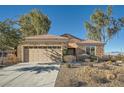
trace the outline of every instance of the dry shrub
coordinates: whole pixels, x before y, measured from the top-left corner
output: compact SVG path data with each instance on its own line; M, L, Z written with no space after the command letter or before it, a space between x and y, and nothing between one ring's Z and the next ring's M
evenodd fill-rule
M119 53L116 57L116 60L122 60L124 56L123 56L120 54Z
M77 80L73 79L70 79L69 84L70 82L70 86L75 87L77 84Z
M115 56L112 56L111 59L112 62L116 62L116 60L117 60Z
M97 67L100 69L108 70L111 70L110 66L109 66L105 63L103 64L102 65L102 66Z
M106 64L112 64L114 62L111 61L107 61Z
M15 54L8 54L7 57L7 62L12 64L17 63L17 58Z
M72 62L76 61L76 57L72 55L66 55L65 57L64 55L64 59L63 57L64 62Z
M90 59L90 55L85 54L81 54L77 56L78 61L83 61L81 62L88 61L88 62L90 61L86 59Z
M88 66L90 67L94 67L93 63L89 63Z
M116 63L112 65L119 66L120 66L120 64L116 62Z
M71 68L71 64L68 64L67 67L70 68Z
M91 77L94 82L97 83L102 83L103 84L111 82L107 79L108 78L97 76L93 76Z
M70 86L75 87L82 87L87 85L87 83L82 81L78 81L71 79L70 80Z
M101 60L104 61L108 61L112 58L111 57L106 55L102 57Z

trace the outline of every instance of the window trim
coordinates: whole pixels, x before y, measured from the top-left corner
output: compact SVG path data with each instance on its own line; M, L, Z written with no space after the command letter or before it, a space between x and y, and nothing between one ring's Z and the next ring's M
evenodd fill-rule
M86 48L89 47L90 49L90 55L91 53L91 48L94 47L95 49L95 57L96 55L96 46L91 45L89 46L85 46L85 52L87 55Z

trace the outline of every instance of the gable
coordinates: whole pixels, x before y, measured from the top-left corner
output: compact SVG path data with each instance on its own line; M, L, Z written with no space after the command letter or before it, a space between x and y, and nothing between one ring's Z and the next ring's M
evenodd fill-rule
M70 34L64 34L60 36L68 38L70 43L77 43L83 41L81 39L74 36Z

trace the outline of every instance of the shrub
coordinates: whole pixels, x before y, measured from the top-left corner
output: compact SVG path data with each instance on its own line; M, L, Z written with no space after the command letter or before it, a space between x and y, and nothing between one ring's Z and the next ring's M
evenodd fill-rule
M67 55L67 49L64 49L63 51L63 55Z
M87 83L82 81L78 81L71 79L70 80L70 86L75 87L82 87L87 85Z
M107 63L112 64L112 61L107 61Z
M105 63L103 64L101 65L103 66L98 66L99 69L110 70L111 70L110 66L109 66Z
M88 63L89 68L90 67L94 67L93 63Z
M63 57L63 61L66 62L72 62L76 61L76 57L72 55L67 55Z
M110 68L105 62L100 68L102 69L109 70L110 70Z
M96 62L98 58L97 56L90 55L92 56L90 56L91 62Z
M102 59L102 61L108 61L112 58L109 56L104 56L100 59Z
M77 83L77 87L86 86L88 84L86 82L78 81Z
M104 77L92 76L93 81L96 83L103 83L103 84L111 82L106 78Z
M119 53L116 57L116 60L122 60L123 56L120 54Z
M7 57L7 62L11 64L11 63L14 64L12 63L17 63L17 59L16 55L12 54L8 54Z
M71 79L69 80L70 86L74 86L72 87L76 86L77 80L73 79Z
M117 60L115 56L113 56L112 58L111 56L111 61L113 62L117 62L115 61Z
M70 68L71 68L71 64L67 64L67 67Z
M78 57L78 61L85 61L85 59L89 59L90 57L90 55L85 54L82 54L78 55L77 59Z

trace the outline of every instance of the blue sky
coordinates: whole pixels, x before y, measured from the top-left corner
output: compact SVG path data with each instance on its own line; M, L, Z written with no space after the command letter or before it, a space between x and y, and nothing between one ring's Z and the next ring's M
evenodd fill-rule
M39 9L45 14L49 16L49 18L52 22L51 28L49 32L49 34L62 35L60 34L68 33L76 36L83 39L86 39L86 29L85 29L83 24L84 22L89 20L90 19L90 15L93 13L96 8L99 8L105 11L107 6L100 6L96 5L92 6L83 5L79 6L58 6L60 5L56 6L52 5L53 6L41 6L43 5L37 6L2 6L1 4L0 9L0 21L1 21L7 18L17 19L20 16L27 13L32 9L35 8ZM105 47L105 51L107 52L114 51L121 51L121 48L124 52L124 39L123 34L124 36L124 31L120 31L120 32L117 37L113 38ZM124 10L123 12L124 6L113 6L113 15L115 18L122 17L124 16Z

